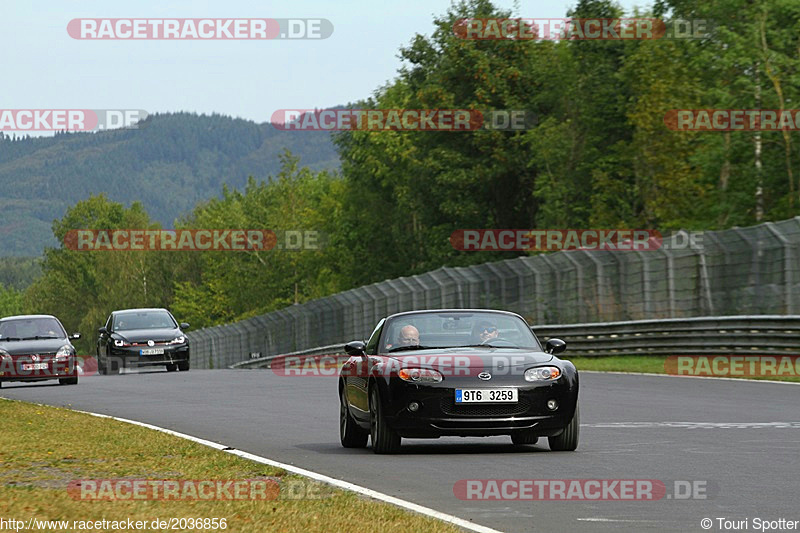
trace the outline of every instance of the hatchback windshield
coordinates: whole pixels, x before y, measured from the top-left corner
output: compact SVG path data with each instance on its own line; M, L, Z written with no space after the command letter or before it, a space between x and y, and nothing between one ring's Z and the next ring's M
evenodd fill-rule
M457 347L497 347L542 350L539 344L526 323L516 316L498 313L486 312L428 312L408 314L392 318L388 321L384 330L382 345L384 351L393 352L407 349Z
M31 318L7 320L0 322L0 341L5 340L26 340L54 338L66 338L67 334L56 319L48 317L43 317L39 318Z
M177 325L170 315L165 311L143 311L139 312L132 312L115 315L113 327L113 331L127 330L150 329L155 329L176 328Z

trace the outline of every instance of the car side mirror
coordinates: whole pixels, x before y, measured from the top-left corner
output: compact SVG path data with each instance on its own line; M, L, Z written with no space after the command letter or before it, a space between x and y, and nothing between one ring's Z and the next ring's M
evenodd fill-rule
M81 334L79 333L73 333L70 338L76 340L81 338Z
M552 355L556 355L561 353L566 350L566 342L560 339L556 338L548 339L545 345L545 352Z
M98 329L98 333L103 334L109 333L106 327L101 327L99 328Z
M360 355L364 355L367 353L365 352L366 346L363 341L351 341L344 346L344 350L347 355L354 355L352 356Z
M188 329L190 326L190 324L186 322L182 322L181 324L180 322L180 328L183 329Z

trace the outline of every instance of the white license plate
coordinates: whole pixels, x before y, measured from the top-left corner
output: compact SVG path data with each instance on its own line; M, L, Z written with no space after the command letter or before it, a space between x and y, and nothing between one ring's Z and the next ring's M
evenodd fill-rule
M160 355L164 354L164 348L149 348L147 349L141 349L140 351L140 355Z
M506 389L456 389L455 394L455 403L514 403L518 402L518 390L514 388Z
M36 363L32 364L22 364L22 370L43 370L48 368L48 363Z

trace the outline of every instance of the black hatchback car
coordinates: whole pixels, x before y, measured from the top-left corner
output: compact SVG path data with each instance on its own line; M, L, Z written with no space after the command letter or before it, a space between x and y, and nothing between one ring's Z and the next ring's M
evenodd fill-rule
M78 369L75 349L70 341L80 338L80 334L68 335L60 321L56 317L49 315L21 315L7 317L0 319L0 387L4 381L19 381L28 382L58 379L61 385L78 384Z
M168 310L161 308L144 308L113 311L108 318L105 326L98 329L99 334L96 350L98 362L98 369L101 374L117 374L121 368L148 366L165 366L168 371L188 371L190 367L190 352L188 340L182 330L189 327L188 323L178 323Z
M539 437L547 437L551 451L572 451L577 448L579 435L578 372L571 362L554 357L567 347L561 339L550 339L543 347L523 318L517 314L501 311L464 309L416 311L396 314L380 320L367 342L352 341L344 348L349 357L340 370L339 385L340 413L340 439L343 447L365 447L370 438L374 453L391 453L399 450L402 438L436 438L442 436L486 436L509 435L515 444L535 444Z

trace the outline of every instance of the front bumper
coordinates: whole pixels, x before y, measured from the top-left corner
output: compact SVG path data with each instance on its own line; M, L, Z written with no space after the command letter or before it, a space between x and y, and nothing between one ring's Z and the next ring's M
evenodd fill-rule
M78 377L78 371L75 356L56 359L56 356L46 355L34 359L30 356L4 356L0 361L0 381L7 382L15 381L30 382L65 378Z
M485 385L478 386L474 383L461 384L413 385L394 377L389 383L390 397L384 403L388 424L404 438L427 438L443 436L483 436L510 435L524 430L539 436L553 436L561 433L571 420L577 404L577 382L563 377L555 382L537 384L513 385L498 383L493 386L501 388L515 386L518 390L518 403L487 403L455 404L455 388L492 388ZM558 401L558 409L549 410L546 403L552 399ZM421 407L415 412L409 411L408 406L411 401L417 402Z
M106 357L106 363L107 367L111 363L116 365L120 368L124 367L128 368L142 366L162 366L168 364L176 364L182 362L188 362L190 357L190 352L188 344L180 344L176 345L158 345L151 347L146 346L110 347L110 355ZM142 355L141 351L148 349L163 349L164 354Z

